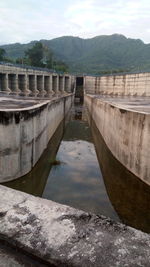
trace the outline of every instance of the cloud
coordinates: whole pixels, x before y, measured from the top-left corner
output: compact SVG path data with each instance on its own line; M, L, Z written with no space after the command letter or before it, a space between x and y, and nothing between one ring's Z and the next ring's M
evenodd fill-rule
M119 0L117 1L107 1L109 0L103 1L90 0L88 1L82 1L80 5L80 1L75 2L72 6L68 7L67 14L70 22L76 24L80 29L80 35L85 37L103 34L112 34L118 32L134 38L141 38L146 41L150 40L149 36L147 36L147 32L150 29L149 24L144 23L149 17L150 9L150 5L148 1L128 1L130 0L124 1ZM138 26L142 30L138 31Z
M28 42L32 40L49 39L64 35L72 35L86 38L98 35L105 34L121 33L129 37L142 39L146 42L150 42L150 38L149 34L150 30L149 21L150 5L148 0L125 0L127 1L119 0L115 1L109 0L102 1L102 0L80 0L75 1L71 0L61 1L55 0L13 0L1 0L0 3L0 43L24 42Z

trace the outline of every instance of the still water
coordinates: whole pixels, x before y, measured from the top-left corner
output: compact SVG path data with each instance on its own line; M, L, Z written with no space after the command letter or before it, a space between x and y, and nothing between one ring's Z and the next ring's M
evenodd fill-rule
M60 125L38 163L29 174L14 181L5 184L5 185L31 194L45 198L80 209L98 214L106 215L116 221L121 221L129 225L150 233L150 187L133 175L115 159L105 144L93 120L88 115L84 107L77 105L71 109L71 119L66 118Z
M118 217L111 204L107 195L95 150L89 126L84 113L84 109L80 106L76 106L72 108L71 114L71 119L67 126L61 143L57 155L57 160L59 164L52 167L51 171L48 178L43 194L44 198L50 199L60 203L69 205L86 211L93 212L99 214L103 214L109 216L114 219L118 220Z

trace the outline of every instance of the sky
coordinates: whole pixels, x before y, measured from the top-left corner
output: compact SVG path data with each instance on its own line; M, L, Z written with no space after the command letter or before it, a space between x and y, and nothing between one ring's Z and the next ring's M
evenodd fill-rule
M130 38L141 39L146 43L150 43L150 0L73 0L28 0L0 0L0 44L5 44L18 42L23 43L27 43L33 40L51 39L62 36L78 36L82 38L91 38L100 35L110 35L115 33L122 34Z

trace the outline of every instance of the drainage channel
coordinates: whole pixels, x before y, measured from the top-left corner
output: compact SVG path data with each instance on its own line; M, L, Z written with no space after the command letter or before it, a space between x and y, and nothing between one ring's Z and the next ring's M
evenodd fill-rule
M4 185L33 195L38 196L90 212L107 216L116 221L120 221L133 227L149 233L150 231L150 187L136 177L114 158L106 145L95 124L86 111L85 107L80 104L75 104L70 113L71 119L66 118L62 121L48 145L42 156L31 172L23 177L4 184ZM87 118L90 124L90 128L87 120Z
M81 104L77 104L72 107L71 114L71 118L67 126L62 140L58 151L55 164L52 168L47 180L47 182L43 193L43 197L60 203L69 205L74 207L80 209L87 211L105 215L119 221L119 219L107 195L102 176L96 154L94 146L90 129L88 124L87 119L84 108Z
M30 194L48 199L80 209L98 214L102 214L111 218L119 222L120 220L111 203L107 194L95 150L89 125L87 121L87 115L84 106L79 103L74 105L71 110L70 114L59 126L42 156L31 172L22 177L10 182L4 183L4 185Z

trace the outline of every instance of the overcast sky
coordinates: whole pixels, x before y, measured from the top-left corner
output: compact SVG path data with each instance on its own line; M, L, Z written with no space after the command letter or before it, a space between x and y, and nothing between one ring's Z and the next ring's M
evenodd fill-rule
M73 0L15 0L0 0L0 44L4 44L17 42L26 43L32 40L49 39L66 35L78 36L85 38L90 38L99 35L107 35L115 33L123 34L127 37L142 39L145 43L150 43L150 0Z

